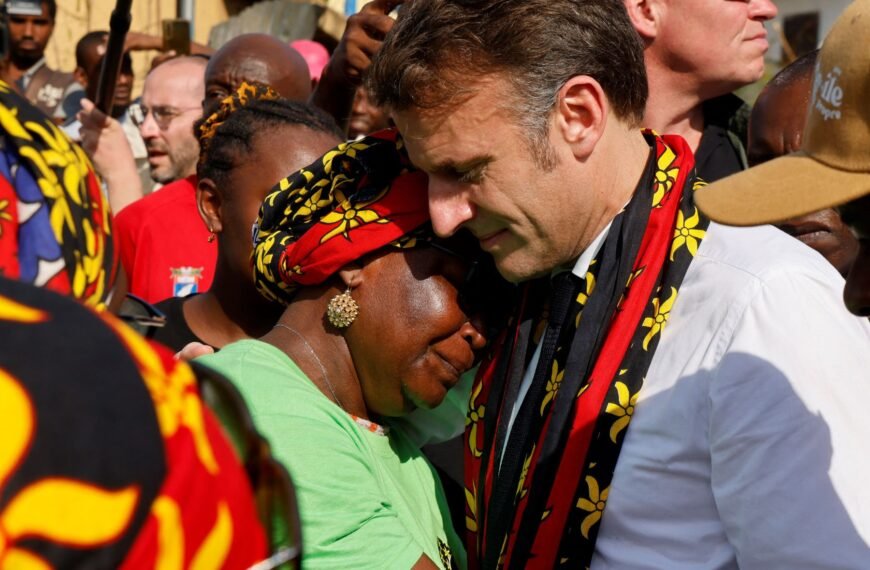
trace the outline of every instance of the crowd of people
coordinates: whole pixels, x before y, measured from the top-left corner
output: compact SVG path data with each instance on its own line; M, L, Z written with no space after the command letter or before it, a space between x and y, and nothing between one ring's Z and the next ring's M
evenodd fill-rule
M864 483L864 439L870 428L861 400L870 364L870 51L855 47L870 36L870 0L853 0L819 48L784 66L750 107L733 92L762 78L768 46L765 24L778 13L772 0L412 0L373 0L352 16L334 52L308 39L289 43L265 34L243 34L214 49L193 43L190 54L159 53L136 94L130 51L162 49L159 37L128 34L110 111L94 105L109 32L93 30L78 40L73 74L50 70L43 55L57 15L55 0L41 0L42 12L8 10L9 47L0 78L0 568L330 568L855 569L870 569L870 491Z

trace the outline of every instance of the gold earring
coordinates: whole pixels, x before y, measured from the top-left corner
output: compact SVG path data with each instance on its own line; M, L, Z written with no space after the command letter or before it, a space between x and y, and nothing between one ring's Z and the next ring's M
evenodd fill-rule
M326 315L330 323L337 328L342 329L349 327L357 317L359 313L359 306L350 294L351 289L349 287L344 293L338 294L329 301L326 312Z
M208 244L209 243L213 243L214 242L216 238L216 234L213 232L211 232L207 239Z

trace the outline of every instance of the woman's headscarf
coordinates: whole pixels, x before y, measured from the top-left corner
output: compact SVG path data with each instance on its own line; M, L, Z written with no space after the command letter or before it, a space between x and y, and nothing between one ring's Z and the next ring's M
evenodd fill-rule
M82 149L71 141L53 122L0 80L0 211L0 274L71 296L91 306L101 306L111 293L118 266L117 252L113 246L110 209L92 165Z
M355 142L343 143L307 167L279 182L265 199L253 231L255 282L259 291L268 299L286 304L290 301L297 287L321 284L345 265L390 244L400 247L413 247L418 240L432 238L428 211L426 174L413 170L397 131L385 130Z
M208 154L208 150L220 126L237 110L256 100L275 100L280 98L279 94L266 84L242 82L236 91L222 99L216 111L196 124L195 130L200 146L199 166L201 167Z

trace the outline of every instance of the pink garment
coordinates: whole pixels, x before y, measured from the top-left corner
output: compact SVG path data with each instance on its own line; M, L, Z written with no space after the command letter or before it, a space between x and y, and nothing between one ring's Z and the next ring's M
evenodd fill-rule
M311 40L294 40L290 45L300 53L307 63L312 80L319 81L323 70L328 62L330 57L329 53L325 47L319 43Z

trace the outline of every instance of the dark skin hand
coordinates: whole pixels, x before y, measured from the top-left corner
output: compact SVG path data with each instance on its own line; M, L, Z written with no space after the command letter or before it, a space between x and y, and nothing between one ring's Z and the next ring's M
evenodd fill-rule
M361 84L365 72L371 64L371 60L380 48L384 38L395 22L388 14L405 0L374 0L348 19L345 31L339 44L323 72L321 79L310 99L311 103L329 113L343 130L347 130L357 86Z

